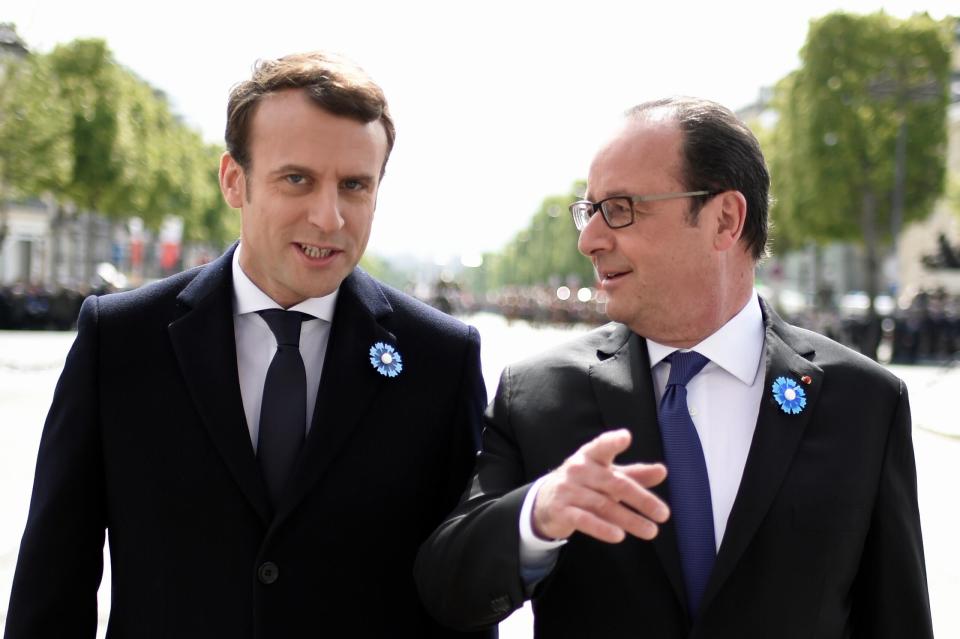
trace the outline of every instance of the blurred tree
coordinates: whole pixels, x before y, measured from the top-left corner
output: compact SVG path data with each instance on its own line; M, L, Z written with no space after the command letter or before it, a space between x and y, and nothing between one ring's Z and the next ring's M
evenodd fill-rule
M366 252L361 258L359 265L370 275L387 284L401 290L410 290L413 283L411 279L410 274L392 264L390 260L381 256L368 252Z
M131 88L104 41L91 38L57 46L49 56L59 94L69 113L70 175L54 192L58 197L75 203L88 216L83 279L89 281L93 273L94 214L98 213L114 219L131 213L136 188L122 180L136 169L133 155L137 141L124 127L122 106L129 95Z
M154 230L167 215L181 216L184 223L184 241L209 244L219 250L239 236L239 216L230 209L220 194L218 170L222 146L205 144L199 133L184 124L173 112L165 95L130 72L124 74L125 93L129 97L121 103L121 135L124 147L130 149L128 163L124 165L120 186L124 193L120 200Z
M950 172L948 176L948 181L946 193L948 204L953 212L958 216L960 216L960 172Z
M9 200L38 195L64 182L70 168L67 162L67 148L68 115L58 99L49 62L46 58L25 54L21 55L0 54L0 251L7 231L7 213ZM13 25L0 25L16 35Z
M78 40L66 45L60 45L49 55L61 99L65 102L70 114L71 174L63 187L64 194L84 209L109 214L108 205L119 199L110 191L118 189L125 159L118 139L119 121L118 103L122 94L121 77L108 49L102 40Z
M865 353L875 358L880 328L872 301L878 292L880 242L894 240L902 222L925 217L943 190L951 26L953 21L936 22L924 13L902 21L882 13L860 16L837 12L812 22L801 55L801 67L778 83L773 104L780 113L772 144L771 171L776 202L773 218L778 229L778 243L795 246L806 241L843 240L862 241L865 247L865 268L870 306L867 314L874 334L861 345Z
M578 234L568 212L569 204L580 197L584 186L578 182L568 194L546 197L528 226L519 232L500 252L484 254L483 266L470 271L468 285L481 292L513 285L529 286L571 282L582 284L593 282L595 278L591 263L577 251Z
M135 216L155 230L168 214L184 219L184 241L208 243L220 249L239 235L239 218L226 205L220 196L217 171L222 147L207 144L174 114L165 95L116 62L104 41L93 39L60 45L47 55L0 56L0 230L4 225L3 208L9 198L50 194L58 203L58 221L62 223L72 209L87 213L86 280L92 273L91 249L95 215L103 215L115 225ZM61 243L55 237L52 245L55 253Z
M219 159L224 150L220 145L205 145L193 149L189 171L191 178L191 192L193 196L190 209L192 213L185 221L185 237L189 241L211 244L220 250L240 237L240 214L228 206L222 197L219 185Z

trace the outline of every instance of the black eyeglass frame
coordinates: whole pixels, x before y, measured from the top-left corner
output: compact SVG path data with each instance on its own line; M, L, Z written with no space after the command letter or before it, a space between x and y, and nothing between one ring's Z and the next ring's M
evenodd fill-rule
M608 227L612 229L624 228L634 223L635 219L634 204L640 202L650 202L689 197L708 196L713 196L723 191L698 190L698 191L679 192L662 194L628 196L622 195L612 196L595 203L588 200L579 200L573 203L568 207L573 219L574 224L578 231L582 231L591 218L599 211ZM603 206L606 202L617 199L627 199L631 201L630 212L630 219L626 223L614 225L608 217L608 213ZM589 205L589 212L585 217L577 212L587 210Z

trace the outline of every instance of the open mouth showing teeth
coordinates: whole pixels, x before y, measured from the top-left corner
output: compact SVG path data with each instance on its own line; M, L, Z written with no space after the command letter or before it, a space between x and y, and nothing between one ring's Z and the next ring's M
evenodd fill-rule
M333 253L333 249L327 248L323 249L313 246L303 244L299 244L300 248L307 257L314 259L318 259L327 257Z

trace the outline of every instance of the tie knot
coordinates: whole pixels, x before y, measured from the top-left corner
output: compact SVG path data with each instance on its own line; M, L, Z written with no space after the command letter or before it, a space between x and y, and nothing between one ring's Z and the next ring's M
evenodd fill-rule
M667 386L676 385L680 385L685 386L710 360L706 357L694 351L683 352L675 351L669 355L666 359L671 365Z
M266 322L276 338L278 346L288 346L299 347L300 330L302 322L310 319L310 315L295 311L287 311L280 309L268 309L257 312Z

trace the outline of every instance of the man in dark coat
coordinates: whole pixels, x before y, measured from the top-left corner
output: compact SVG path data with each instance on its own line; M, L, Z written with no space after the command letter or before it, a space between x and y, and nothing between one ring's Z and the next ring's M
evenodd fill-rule
M491 626L532 597L536 637L648 637L660 639L929 638L932 634L919 518L908 397L903 383L877 364L825 338L785 324L754 290L754 265L766 252L769 177L757 140L729 110L708 101L682 98L645 103L630 110L620 129L592 160L585 199L571 206L581 251L594 263L612 323L552 352L507 368L487 414L482 453L468 495L421 549L417 566L418 585L430 611L453 628L472 629Z
M86 299L80 314L77 337L58 385L41 440L33 495L13 586L5 638L94 637L97 624L96 595L101 576L104 533L108 531L112 573L109 637L144 639L166 637L292 638L348 635L367 637L454 637L424 613L411 576L416 549L455 504L466 485L479 440L479 423L485 401L477 331L377 282L356 267L369 237L379 184L395 135L382 90L352 62L317 52L258 63L253 78L232 89L220 182L226 202L242 211L241 241L216 261L133 292Z

